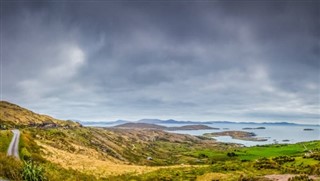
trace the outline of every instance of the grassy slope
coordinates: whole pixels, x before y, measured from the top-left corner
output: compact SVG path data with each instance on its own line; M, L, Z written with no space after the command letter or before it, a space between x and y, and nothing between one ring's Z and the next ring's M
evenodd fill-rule
M21 158L34 160L43 165L46 169L49 178L54 177L59 180L56 174L64 176L59 179L63 178L70 174L79 173L75 176L86 177L89 175L101 178L106 178L113 175L130 174L141 174L154 171L158 169L172 169L178 166L160 166L155 167L138 165L171 165L179 163L200 163L195 162L198 158L188 154L189 153L199 149L203 149L210 147L217 150L216 143L206 140L202 140L192 136L171 134L161 131L148 130L142 131L136 130L128 131L113 129L109 130L93 128L84 128L80 127L71 129L59 128L42 129L36 128L22 129L20 149ZM155 160L147 160L146 157L151 155Z
M232 150L231 149L225 152L218 152L215 150L197 150L194 154L209 160L214 160L210 165L199 167L179 169L175 168L162 169L157 171L139 175L133 175L127 174L116 177L110 178L110 180L198 180L238 180L239 178L255 180L263 180L263 175L272 174L311 174L320 176L320 161L313 158L307 158L303 156L311 150L315 153L320 154L320 141L314 141L312 142L308 142L289 145L272 145L261 147L257 147L239 148ZM277 162L277 158L281 158L281 155L294 160L289 161ZM235 151L235 153L240 155L227 159L227 152ZM221 159L222 156L225 161L214 161L216 160ZM303 145L305 145L309 150L305 150Z
M0 130L0 152L2 153L6 153L9 145L11 141L13 134L11 131L7 130Z
M303 154L307 151L305 147L310 150L317 148L320 148L320 144L319 140L318 142L314 141L316 142L311 142L294 144L269 146L262 146L246 148L236 151L236 155L237 153L241 159L248 160L254 160L265 157L274 157L284 155L288 156L295 155L299 155Z
M22 130L21 145L20 149L24 149L31 153L30 157L43 165L46 170L47 176L54 180L95 180L97 176L102 180L181 180L193 180L199 178L207 179L214 178L222 178L222 180L236 180L243 175L250 177L255 177L267 174L282 173L312 173L310 165L319 165L319 162L311 158L302 158L305 152L303 144L287 145L274 145L262 147L238 148L230 147L214 147L208 148L204 141L205 148L200 143L183 140L187 138L172 138L177 142L167 141L172 135L166 137L162 135L161 139L150 141L150 133L142 137L145 133L139 134L136 132L124 134L122 131L97 129L93 128L84 128L66 129L60 128L48 129L30 128ZM293 156L297 159L293 162L282 164L273 169L257 169L255 166L257 158L266 157L272 162L272 158L281 155L286 155L288 154ZM184 163L188 163L188 159L191 163L200 165L201 166L187 167L180 166L168 167L146 167L134 165L127 165L126 163L167 165ZM309 149L316 150L320 143L320 141L314 142L303 143ZM154 160L147 164L145 157L150 150L149 149L153 150ZM226 153L235 152L239 156L229 157ZM105 150L106 143L115 153ZM126 160L121 161L114 154L117 153ZM134 149L127 144L129 143L135 145ZM135 158L127 159L128 155ZM241 160L252 160L245 162ZM103 141L111 141L108 143Z
M243 175L250 177L276 173L297 173L320 174L320 165L318 160L303 157L306 151L303 144L288 145L276 145L245 148L241 148L228 144L215 143L211 140L185 135L172 134L157 130L140 130L85 128L77 126L62 126L55 128L21 127L20 157L26 160L30 159L35 161L45 168L47 177L53 180L94 180L99 179L104 180L194 180L198 178L209 179L220 177L224 180L236 180ZM43 121L47 118L54 122L54 118L37 114L9 103L1 102L0 124L9 123L19 127L18 123L27 124L39 121ZM16 162L7 162L6 155L0 154L0 168L9 172L20 164ZM279 163L273 160L276 156L291 155L295 160L291 162ZM319 153L320 141L303 143L309 149ZM14 178L7 175L7 172L0 172L0 177L5 177L15 179L20 170L16 170ZM65 125L70 123L58 120L58 124ZM150 155L154 160L146 160ZM191 164L196 166L184 166L180 164L186 165ZM260 159L264 156L268 159ZM234 152L234 156L229 155Z
M78 127L79 125L80 124L70 121L64 121L56 119L46 115L42 115L38 114L26 109L14 104L4 101L0 101L0 125L5 125L10 128L11 127L20 127L31 126L31 125L35 126L40 125L45 123L50 124L50 123L55 124L62 127L66 126L73 127Z
M320 141L309 142L290 145L275 145L244 148L237 148L219 144L218 147L203 142L191 141L186 138L170 138L174 135L165 136L163 135L157 140L151 140L150 135L154 134L159 137L161 130L158 134L152 133L146 133L126 130L126 134L120 130L107 130L91 128L80 128L68 130L60 129L40 130L37 129L29 132L32 134L37 133L36 137L48 153L42 155L51 162L58 164L65 168L69 167L84 174L95 175L108 180L156 180L157 178L168 179L176 179L180 178L188 180L196 179L198 176L211 173L221 173L226 175L233 173L231 178L238 178L242 175L250 176L255 176L278 173L320 173L319 171L314 171L314 167L319 167L319 161L309 158L302 158L307 151L303 145L305 145L308 149L316 151L320 144ZM296 161L279 165L272 160L274 157L288 155L294 157ZM198 167L143 167L136 165L173 165L188 164L205 165ZM256 167L257 160L264 157L268 158L262 166ZM148 155L152 155L155 160L149 161L145 160ZM262 168L266 165L275 165L274 169ZM231 157L227 154L234 152L237 156ZM125 163L133 163L135 165L129 166ZM104 150L107 145L110 150ZM69 161L62 161L61 157ZM175 141L166 139L175 139ZM120 157L125 160L119 160ZM76 147L81 145L84 147Z

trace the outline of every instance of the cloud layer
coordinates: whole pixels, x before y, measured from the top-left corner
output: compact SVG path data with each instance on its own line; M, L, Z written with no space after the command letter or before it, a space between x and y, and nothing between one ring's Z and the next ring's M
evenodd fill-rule
M153 118L191 120L274 121L285 121L309 123L320 123L320 81L319 40L320 36L319 9L319 2L314 1L302 2L224 2L146 2L137 1L133 2L56 2L2 2L2 25L1 29L2 57L2 98L17 103L37 111L65 119L101 120Z

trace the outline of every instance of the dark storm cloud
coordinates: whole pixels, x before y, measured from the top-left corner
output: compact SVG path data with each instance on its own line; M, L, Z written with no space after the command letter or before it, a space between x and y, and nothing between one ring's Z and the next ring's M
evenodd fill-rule
M2 34L3 98L48 114L62 118L95 119L109 120L114 119L138 119L148 117L205 120L263 121L268 120L274 121L281 120L315 123L319 121L320 88L319 39L320 26L319 21L319 2L314 1L296 2L285 1L279 2L253 1L231 2L140 2L56 2L2 2Z

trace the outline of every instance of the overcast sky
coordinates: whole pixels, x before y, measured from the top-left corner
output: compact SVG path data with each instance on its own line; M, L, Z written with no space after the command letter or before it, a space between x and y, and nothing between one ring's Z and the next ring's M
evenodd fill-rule
M232 121L282 121L320 124L320 63L319 59L320 33L320 1L224 1L171 1L121 1L87 1L79 2L55 1L45 2L37 1L31 2L1 1L1 29L2 99L15 103L32 110L62 119L74 119L86 121L136 120L146 118L209 121L227 120Z

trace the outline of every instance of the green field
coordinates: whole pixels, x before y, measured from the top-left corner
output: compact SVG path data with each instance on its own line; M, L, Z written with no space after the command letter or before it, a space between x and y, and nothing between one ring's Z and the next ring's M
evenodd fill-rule
M318 141L313 141L315 142L297 143L299 144L270 145L260 146L244 148L234 151L238 155L239 159L246 160L254 160L265 157L275 157L284 155L289 156L293 156L302 155L310 150L314 150L318 148L320 148L320 142Z

